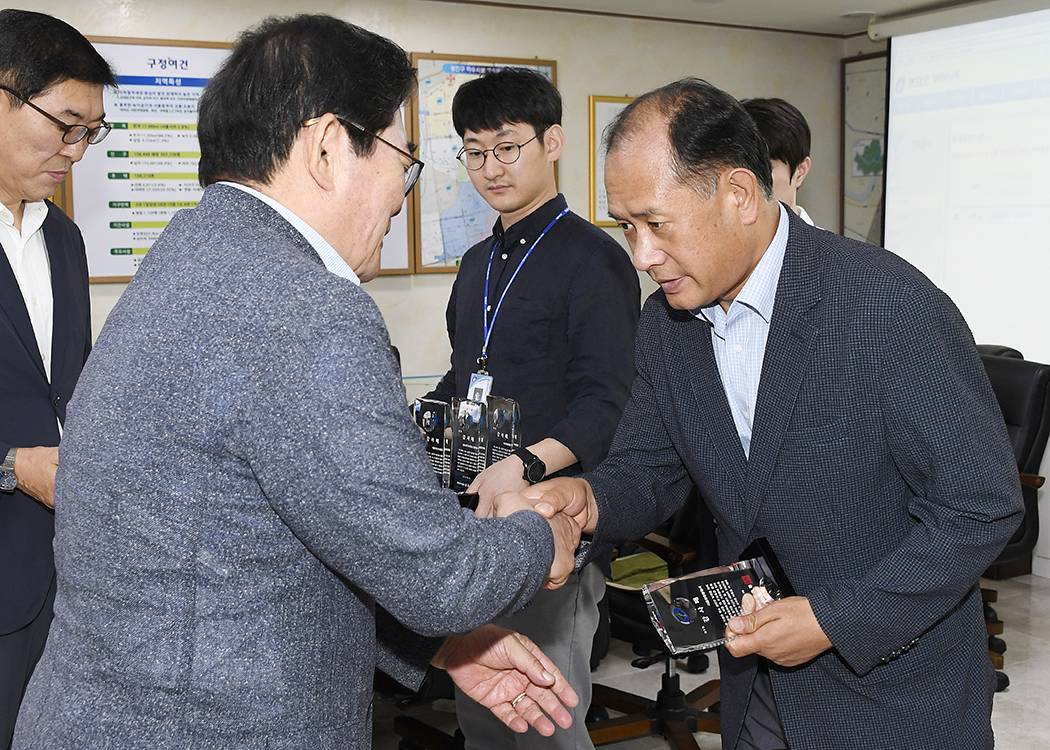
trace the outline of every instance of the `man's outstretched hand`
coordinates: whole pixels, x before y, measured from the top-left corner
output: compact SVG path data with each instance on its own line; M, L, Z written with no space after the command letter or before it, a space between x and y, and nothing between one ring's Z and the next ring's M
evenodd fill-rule
M436 667L446 670L457 685L469 697L492 711L494 715L515 732L525 733L531 724L542 736L550 736L557 730L551 720L565 729L572 725L572 718L565 706L575 707L580 699L557 668L530 639L517 633L492 625L484 625L466 636L449 636L431 663Z

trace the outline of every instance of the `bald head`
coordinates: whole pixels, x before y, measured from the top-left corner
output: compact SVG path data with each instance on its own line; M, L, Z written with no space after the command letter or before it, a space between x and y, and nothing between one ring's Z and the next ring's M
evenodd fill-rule
M773 200L770 163L765 144L750 116L734 98L703 80L691 78L677 81L643 95L627 106L606 129L604 137L605 150L610 154L631 142L640 140L663 141L668 146L668 164L674 177L681 185L691 187L704 197L710 196L717 188L720 176L726 169L743 168L752 171L766 200Z

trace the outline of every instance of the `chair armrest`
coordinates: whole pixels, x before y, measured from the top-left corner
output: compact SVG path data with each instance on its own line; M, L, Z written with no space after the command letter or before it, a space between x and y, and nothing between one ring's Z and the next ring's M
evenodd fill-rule
M645 537L635 541L637 545L654 553L663 559L670 565L679 566L691 561L696 557L696 551L688 546L670 540L666 537L656 534L650 534Z
M1045 482L1045 478L1039 475L1025 474L1023 473L1019 475L1022 485L1037 489L1043 486Z

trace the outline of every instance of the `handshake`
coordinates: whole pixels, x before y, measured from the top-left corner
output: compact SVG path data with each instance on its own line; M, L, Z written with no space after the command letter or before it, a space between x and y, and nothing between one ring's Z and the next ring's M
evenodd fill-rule
M555 478L526 488L519 492L505 492L495 495L490 503L481 503L477 511L478 517L504 517L523 510L534 511L543 516L550 524L554 539L555 555L549 575L543 585L548 589L556 589L563 586L575 568L575 556L582 533L593 533L597 522L598 512L593 490L586 481L576 478Z

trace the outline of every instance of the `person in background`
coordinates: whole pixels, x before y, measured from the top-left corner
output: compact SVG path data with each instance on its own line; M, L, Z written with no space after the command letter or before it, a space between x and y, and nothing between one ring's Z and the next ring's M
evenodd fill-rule
M47 639L55 595L53 487L66 408L92 346L87 263L82 235L74 223L49 200L90 145L103 139L111 129L104 119L103 88L116 85L111 69L86 38L64 21L39 13L4 8L0 15L0 239L4 252L0 260L0 456L0 748L9 748L22 696Z
M555 167L564 147L561 97L549 78L528 69L503 69L463 84L453 100L453 124L464 141L459 157L478 193L500 214L491 236L470 249L462 259L447 308L447 322L452 351L450 368L429 397L445 401L467 396L472 374L484 369L492 378L491 393L519 402L523 448L481 472L467 490L479 494L478 516L488 516L497 493L521 490L548 476L574 475L597 466L607 452L634 376L633 347L639 310L640 284L627 254L607 234L571 212L556 186ZM590 565L572 574L566 586L556 591L541 590L526 608L499 623L531 637L560 668L581 698L572 728L557 731L552 738L513 734L461 694L457 695L457 714L468 748L592 748L583 719L590 700L590 653L598 618L597 604L604 592L604 577L599 565Z
M580 562L609 544L640 537L681 506L694 483L717 520L720 562L729 565L757 538L766 537L797 594L730 620L720 658L722 743L725 750L884 750L888 748L991 750L993 678L978 579L1014 532L1024 512L1016 463L999 408L965 322L952 301L917 270L886 250L811 228L774 198L769 157L753 121L733 97L702 80L686 79L645 94L627 106L606 131L608 209L626 233L636 264L662 287L647 300L639 324L636 380L607 460L582 478L559 478L527 490L544 512L566 511L594 537Z
M550 524L522 498L509 518L479 520L435 481L418 431L407 413L405 393L381 314L359 284L378 274L383 238L424 166L412 155L399 110L415 86L415 72L402 48L380 36L326 15L268 19L244 35L206 88L199 106L201 202L175 216L154 245L106 322L72 401L56 481L56 613L49 642L29 686L15 730L14 748L55 750L88 748L365 750L371 746L372 677L376 666L410 687L419 684L432 661L514 730L553 733L555 722L567 726L575 696L553 664L525 639L485 623L525 605L544 582L556 587L569 576L579 536L572 522Z
M773 192L776 199L783 202L808 224L814 225L813 220L797 201L797 192L810 170L811 131L803 115L795 106L780 98L756 98L740 101L755 122L769 152L772 169Z

